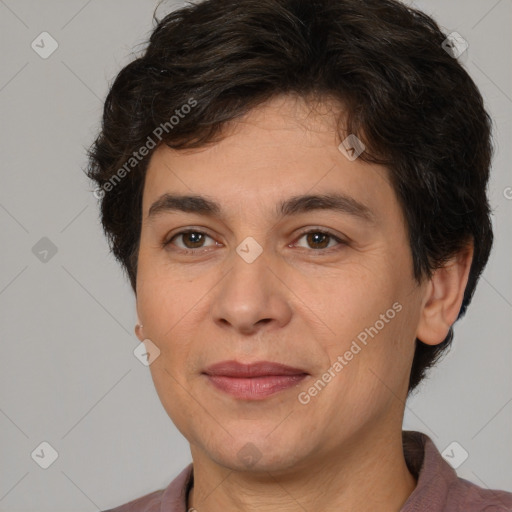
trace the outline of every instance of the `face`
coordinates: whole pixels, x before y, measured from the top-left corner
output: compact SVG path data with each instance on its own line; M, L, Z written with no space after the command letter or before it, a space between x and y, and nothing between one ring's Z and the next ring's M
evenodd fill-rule
M413 279L411 255L403 216L385 168L348 158L340 151L334 115L327 104L313 108L302 100L286 96L270 101L230 126L223 141L200 149L176 151L162 146L152 156L147 173L143 197L143 215L137 277L137 310L143 329L139 339L149 339L161 352L149 367L158 395L168 415L191 444L192 454L234 469L253 468L276 471L297 468L352 450L365 437L400 430L423 290Z

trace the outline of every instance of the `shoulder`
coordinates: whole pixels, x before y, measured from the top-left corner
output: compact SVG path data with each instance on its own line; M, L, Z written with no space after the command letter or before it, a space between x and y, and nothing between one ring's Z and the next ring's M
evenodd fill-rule
M417 486L400 512L416 512L420 510L427 510L431 512L512 512L512 493L502 490L496 490L484 488L458 476L454 468L449 462L454 457L453 450L442 455L429 437L422 433L410 431L403 431L403 438L404 454L409 470L417 478Z
M502 490L486 489L464 479L459 477L449 488L448 499L448 505L453 504L458 506L453 510L459 510L465 512L512 512L512 493Z
M165 489L157 490L119 506L101 512L159 512L163 510L170 512L182 512L186 510L186 506L188 490L193 480L193 467L190 463Z

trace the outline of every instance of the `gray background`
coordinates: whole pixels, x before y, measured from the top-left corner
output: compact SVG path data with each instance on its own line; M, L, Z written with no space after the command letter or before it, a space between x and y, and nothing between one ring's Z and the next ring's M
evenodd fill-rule
M0 376L0 511L92 511L109 508L167 485L190 460L188 446L166 415L155 392L149 371L132 354L139 343L132 331L136 320L132 290L108 251L100 226L92 186L81 172L86 163L85 150L98 130L102 104L110 82L150 33L156 0L74 0L70 1L0 0L2 63L0 68L1 162L0 221L2 232L0 291L1 337ZM512 326L511 217L512 208L511 141L512 100L511 53L512 0L418 0L414 4L433 15L447 32L458 31L470 44L461 59L482 91L495 122L496 154L490 191L496 238L494 250L466 318L456 324L455 346L407 405L404 428L427 432L441 451L456 440L470 455L458 469L459 475L484 487L512 490L512 348L510 331ZM48 31L60 46L48 59L42 59L30 46L42 31ZM58 459L47 469L40 468L30 455L45 440L58 452ZM58 248L41 262L32 249L45 236ZM179 3L166 2L157 10L161 16Z

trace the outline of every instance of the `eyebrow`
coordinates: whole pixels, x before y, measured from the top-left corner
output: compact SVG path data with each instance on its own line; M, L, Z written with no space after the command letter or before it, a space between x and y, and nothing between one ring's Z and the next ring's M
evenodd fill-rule
M292 197L279 203L276 212L278 217L290 216L317 210L330 210L346 214L370 223L375 222L375 215L369 207L349 196L338 193L329 193L313 195L301 195ZM182 212L199 214L211 217L221 215L222 209L219 203L202 196L192 195L177 195L166 193L157 199L149 208L148 219L153 218L163 213Z

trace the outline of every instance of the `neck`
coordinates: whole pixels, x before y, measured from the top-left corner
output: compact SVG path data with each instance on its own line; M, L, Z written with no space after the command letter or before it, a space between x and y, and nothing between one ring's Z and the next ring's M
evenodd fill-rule
M226 512L265 511L300 512L306 510L375 512L395 512L399 511L416 486L416 481L407 468L403 452L401 430L392 437L382 432L376 439L375 434L358 439L349 446L312 457L303 468L279 472L261 471L257 473L233 471L219 465L192 448L194 475L194 486L189 495L188 509L193 508L200 512Z

